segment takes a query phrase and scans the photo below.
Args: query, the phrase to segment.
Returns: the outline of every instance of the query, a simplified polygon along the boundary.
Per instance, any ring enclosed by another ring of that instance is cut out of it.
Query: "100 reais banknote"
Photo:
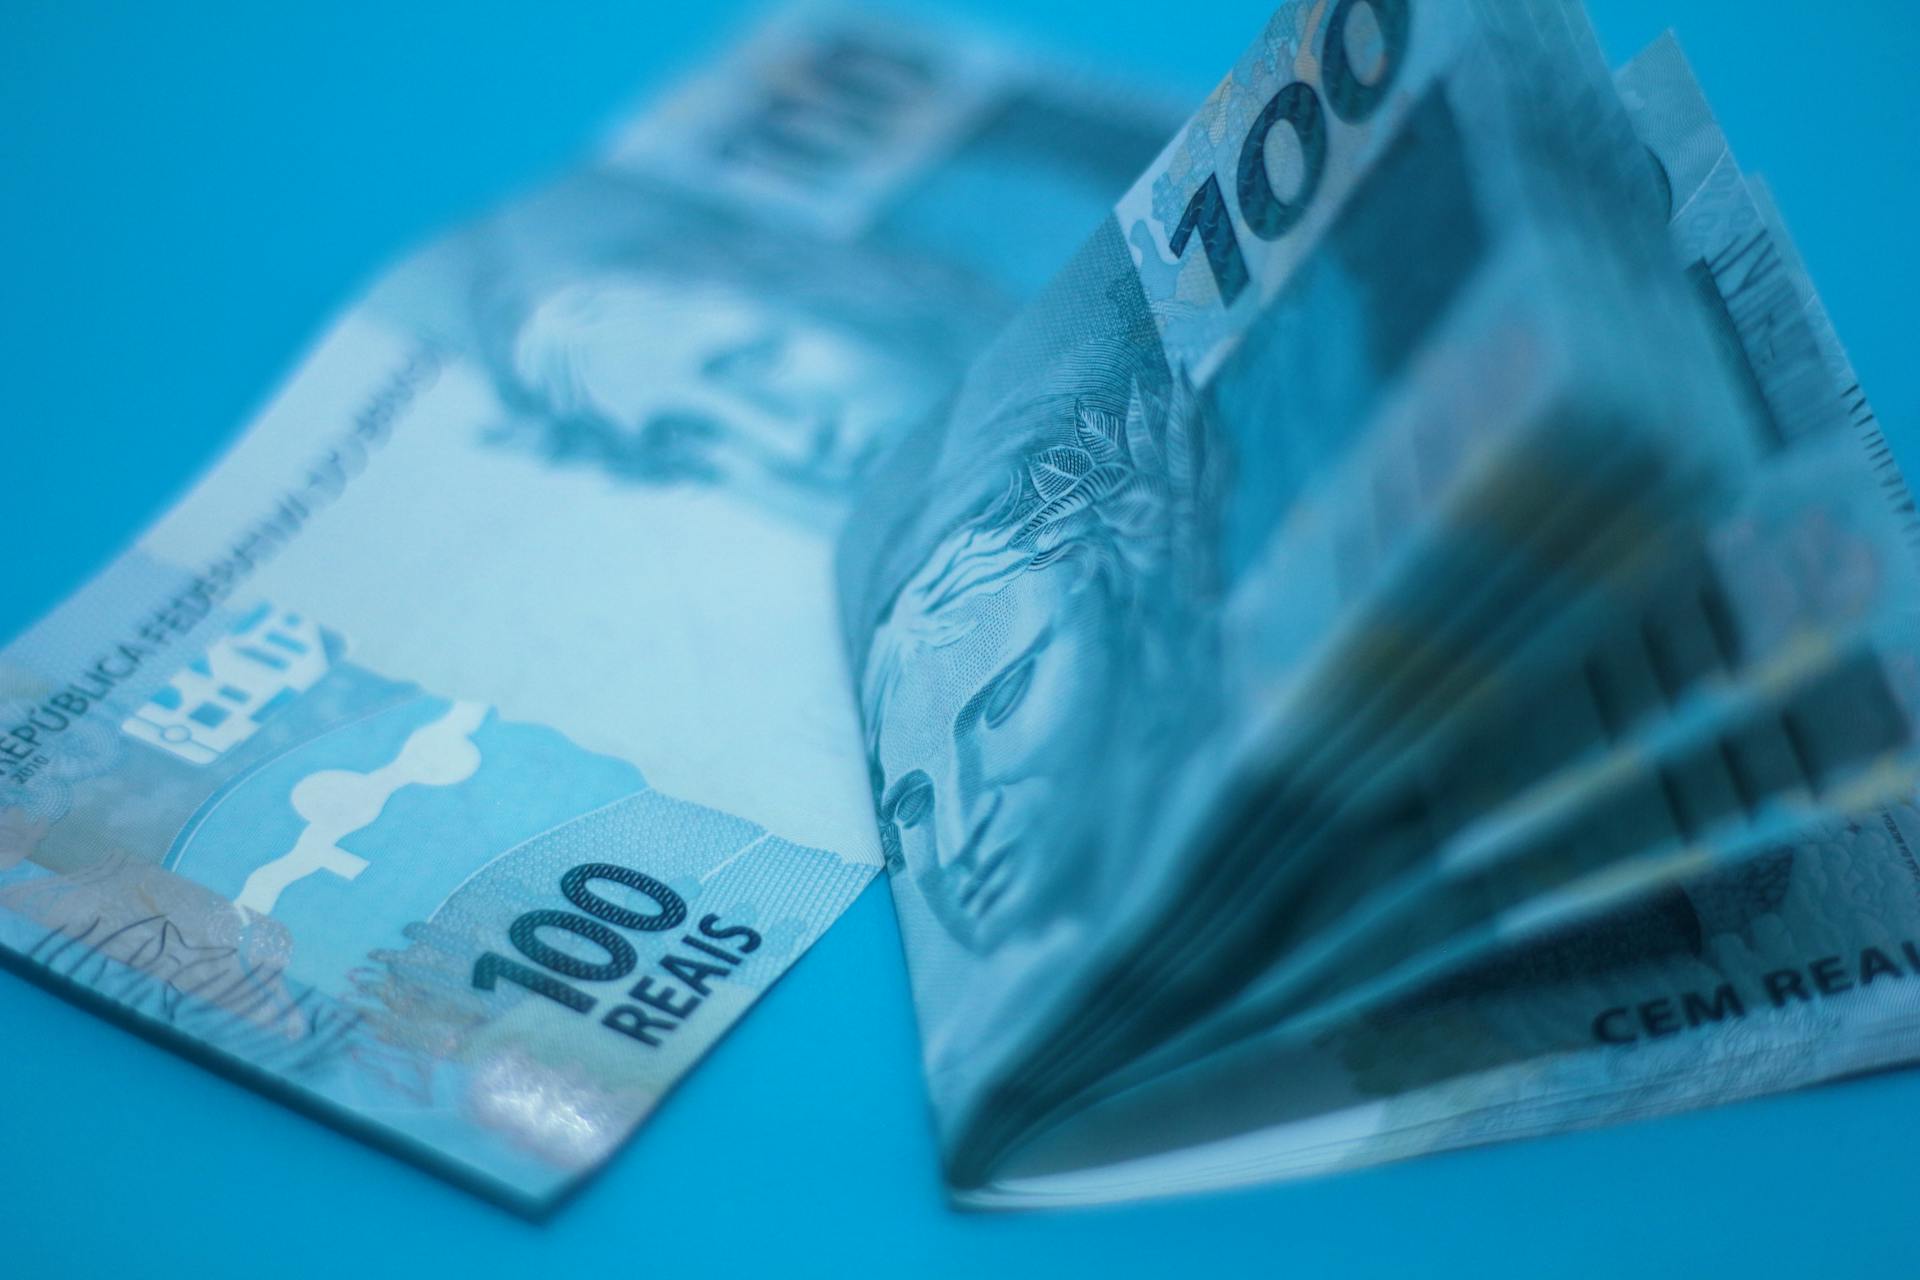
[[[844,909],[881,864],[830,585],[834,531],[883,438],[934,406],[978,349],[1150,154],[1173,118],[966,32],[814,7],[782,14],[617,129],[595,162],[403,261],[332,327],[225,457],[124,555],[0,655],[0,946],[18,965],[514,1203],[542,1206],[605,1158],[669,1087]],[[983,235],[955,210],[1016,200],[1024,211],[1017,234]]]
[[[961,1200],[982,1205],[1085,1202],[1259,1181],[1751,1094],[1914,1056],[1907,984],[1920,908],[1912,867],[1916,588],[1913,508],[1778,225],[1759,211],[1672,46],[1656,47],[1613,86],[1577,4],[1345,0],[1280,5],[1265,31],[1040,297],[975,361],[951,407],[916,429],[878,469],[841,544],[841,600],[948,1176]]]

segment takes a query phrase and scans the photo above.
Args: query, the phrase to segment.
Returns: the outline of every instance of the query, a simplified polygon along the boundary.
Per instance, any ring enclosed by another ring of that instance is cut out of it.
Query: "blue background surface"
[[[1188,1201],[1062,1215],[964,1216],[944,1207],[918,1070],[907,988],[885,890],[876,886],[688,1081],[609,1168],[547,1224],[525,1223],[0,973],[0,1276],[367,1276],[420,1273],[533,1276],[1134,1275],[1181,1267],[1192,1275],[1913,1275],[1920,1267],[1920,1075],[1899,1074],[1648,1123],[1426,1160],[1351,1176]],[[406,246],[565,165],[617,108],[717,42],[744,10],[733,4],[323,4],[124,6],[4,0],[0,24],[0,637],[13,635],[99,566],[205,465],[355,287]],[[1909,2],[1790,4],[1782,0],[1593,0],[1609,54],[1622,60],[1668,25],[1677,25],[1744,163],[1767,174],[1908,467],[1920,387],[1909,351],[1916,268],[1906,236],[1920,198],[1914,166],[1920,39]],[[1261,25],[1263,0],[1175,5],[1001,0],[967,6],[994,23],[1199,98]]]

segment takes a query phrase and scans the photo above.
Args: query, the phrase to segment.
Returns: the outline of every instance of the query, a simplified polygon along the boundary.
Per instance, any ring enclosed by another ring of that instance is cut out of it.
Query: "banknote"
[[[606,1158],[672,1085],[837,916],[881,864],[863,750],[833,606],[832,547],[851,496],[885,442],[946,397],[972,352],[1034,291],[1162,142],[1175,117],[966,30],[817,6],[782,12],[618,127],[579,169],[407,257],[336,321],[226,455],[124,555],[0,653],[0,952],[10,966],[519,1207],[542,1208]],[[1017,225],[967,212],[1018,203]]]
[[[993,1205],[1115,1199],[1332,1168],[1797,1084],[1902,1055],[1897,981],[1850,1007],[1826,997],[1913,972],[1896,914],[1914,785],[1913,508],[1897,486],[1816,300],[1668,45],[1612,81],[1576,3],[1283,3],[1253,47],[1042,294],[975,360],[951,406],[890,448],[841,542],[841,608],[949,1178],[962,1201]]]

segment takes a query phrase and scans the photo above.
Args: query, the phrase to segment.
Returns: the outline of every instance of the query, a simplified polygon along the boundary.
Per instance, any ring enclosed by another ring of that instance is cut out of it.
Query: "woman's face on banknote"
[[[633,451],[679,452],[679,474],[699,474],[750,490],[768,484],[837,493],[847,489],[887,431],[917,410],[917,392],[908,371],[840,325],[715,285],[660,281],[627,273],[567,283],[546,295],[527,312],[512,347],[513,375],[555,418],[599,422],[606,438],[597,444],[617,470]]]
[[[952,613],[932,631],[946,640],[927,640],[924,619],[893,619],[877,642],[895,646],[899,663],[879,715],[874,751],[882,773],[881,814],[899,854],[935,915],[960,943],[978,951],[991,950],[1020,925],[1045,917],[1054,898],[1067,886],[1089,827],[1103,745],[1109,737],[1106,694],[1114,667],[1101,590],[1085,589],[1079,566],[1067,563],[1016,572],[1010,579],[943,607]]]

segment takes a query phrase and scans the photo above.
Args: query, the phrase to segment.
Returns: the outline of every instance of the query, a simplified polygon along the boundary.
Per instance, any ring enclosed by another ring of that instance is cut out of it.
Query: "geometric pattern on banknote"
[[[317,625],[292,613],[277,612],[265,601],[230,626],[229,632],[180,672],[121,725],[125,733],[196,763],[209,763],[251,736],[264,720],[325,675],[327,658]]]

